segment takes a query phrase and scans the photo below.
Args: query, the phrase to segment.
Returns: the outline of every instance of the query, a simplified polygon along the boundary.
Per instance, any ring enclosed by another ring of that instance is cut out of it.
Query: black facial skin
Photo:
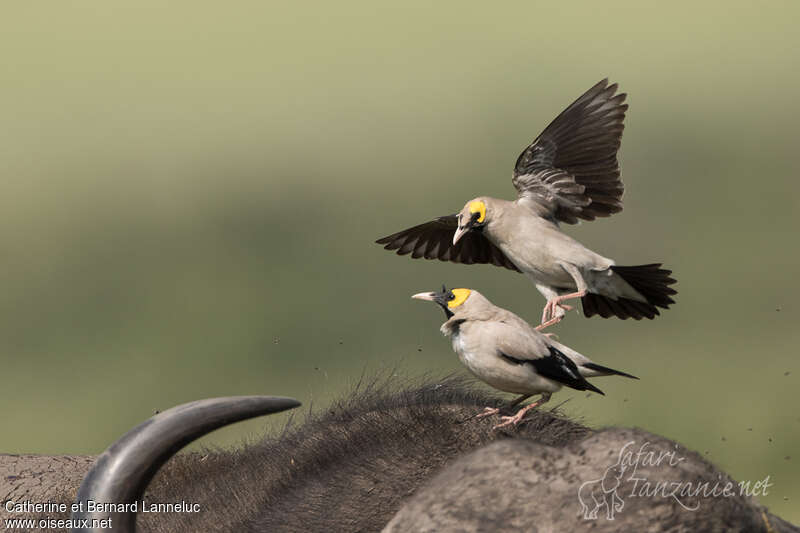
[[[477,221],[480,216],[480,213],[472,213],[472,214],[469,220],[465,225],[461,225],[460,222],[462,218],[462,214],[459,214],[459,229],[479,230],[483,225]]]
[[[434,300],[437,304],[441,306],[445,313],[448,319],[454,315],[448,308],[447,303],[455,298],[455,295],[450,290],[446,289],[446,287],[443,283],[441,292],[434,293]]]

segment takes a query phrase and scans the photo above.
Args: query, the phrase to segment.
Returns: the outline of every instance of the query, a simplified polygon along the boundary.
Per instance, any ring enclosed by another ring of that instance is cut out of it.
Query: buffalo
[[[5,501],[53,501],[69,504],[67,511],[34,513],[33,520],[75,520],[76,531],[96,531],[111,518],[113,531],[177,532],[186,531],[302,532],[505,531],[800,531],[756,503],[759,486],[739,484],[699,455],[670,440],[638,429],[614,428],[595,430],[566,418],[555,409],[534,411],[517,427],[492,432],[493,420],[475,417],[485,406],[503,406],[502,399],[476,388],[459,377],[415,385],[393,386],[391,380],[377,380],[361,386],[322,412],[310,414],[304,422],[239,449],[173,454],[192,439],[227,423],[300,405],[292,399],[267,397],[225,398],[195,402],[165,411],[132,430],[94,461],[85,456],[47,458],[0,456],[0,497]],[[87,508],[90,501],[112,506]],[[83,504],[71,514],[71,503]]]

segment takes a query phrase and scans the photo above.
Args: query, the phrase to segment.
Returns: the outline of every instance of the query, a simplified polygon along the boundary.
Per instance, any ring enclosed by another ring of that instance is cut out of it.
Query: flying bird
[[[512,201],[481,196],[468,201],[459,213],[442,217],[379,239],[375,242],[400,255],[468,264],[480,263],[496,265],[525,274],[547,300],[539,329],[558,323],[572,307],[564,301],[580,298],[585,316],[652,319],[674,302],[671,273],[658,263],[635,266],[617,266],[614,261],[591,250],[562,232],[558,224],[609,216],[622,210],[623,187],[617,158],[627,106],[624,93],[616,94],[617,86],[604,79],[584,93],[551,122],[517,159],[511,180],[519,195]]]
[[[505,416],[495,428],[518,424],[529,410],[548,401],[552,394],[564,386],[581,391],[588,390],[603,395],[602,391],[587,381],[587,377],[615,375],[638,379],[632,375],[597,364],[574,350],[553,340],[513,313],[494,305],[478,291],[464,288],[448,289],[443,285],[441,292],[429,292],[414,294],[412,298],[435,302],[444,310],[447,320],[440,329],[443,334],[451,339],[453,349],[461,361],[473,375],[496,389],[522,395],[509,405],[513,407],[533,395],[540,394],[540,399],[518,410],[514,416]],[[500,409],[487,407],[482,416],[496,415]]]

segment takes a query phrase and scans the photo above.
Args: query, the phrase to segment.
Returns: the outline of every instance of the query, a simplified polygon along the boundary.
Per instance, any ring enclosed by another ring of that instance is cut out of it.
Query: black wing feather
[[[591,88],[562,112],[517,158],[512,181],[520,197],[534,202],[542,213],[567,223],[576,223],[579,219],[593,220],[597,217],[606,217],[622,210],[623,185],[621,181],[617,153],[620,146],[627,106],[624,93],[616,94],[617,84],[608,85],[608,80],[604,79]]]
[[[397,255],[404,255],[411,254],[411,258],[437,259],[443,261],[466,264],[491,264],[519,272],[518,268],[493,244],[479,231],[470,231],[463,235],[456,245],[452,246],[452,238],[458,224],[456,215],[448,215],[434,220],[396,233],[374,241],[388,250],[397,250]]]
[[[500,354],[505,359],[516,364],[529,364],[533,366],[538,374],[547,378],[551,379],[576,390],[589,390],[604,395],[604,393],[581,376],[576,364],[561,351],[552,346],[547,346],[551,355],[535,359],[529,359],[521,360],[503,353]]]

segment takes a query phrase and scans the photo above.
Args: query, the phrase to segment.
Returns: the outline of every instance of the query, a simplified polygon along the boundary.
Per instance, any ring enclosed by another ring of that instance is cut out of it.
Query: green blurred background
[[[598,379],[606,398],[563,391],[553,400],[590,425],[634,425],[680,440],[740,479],[771,477],[774,487],[762,501],[784,518],[800,523],[799,290],[798,94],[799,96],[797,2],[655,4],[630,1],[569,6],[547,2],[464,3],[225,3],[140,1],[6,4],[0,22],[0,163],[2,170],[0,201],[1,452],[95,453],[156,410],[208,396],[255,393],[295,396],[316,410],[348,390],[360,376],[393,369],[402,376],[462,371],[446,340],[439,335],[440,310],[409,299],[410,294],[446,284],[479,288],[495,302],[535,322],[545,302],[527,279],[504,270],[398,258],[371,242],[378,237],[456,210],[476,194],[513,197],[510,175],[516,156],[560,110],[606,75],[629,93],[630,108],[620,157],[627,200],[622,214],[566,231],[622,265],[661,261],[676,271],[679,304],[655,321],[586,320],[574,314],[555,329],[562,341],[605,364],[637,374],[643,380]],[[202,443],[226,446],[263,431],[264,419],[215,433]]]

